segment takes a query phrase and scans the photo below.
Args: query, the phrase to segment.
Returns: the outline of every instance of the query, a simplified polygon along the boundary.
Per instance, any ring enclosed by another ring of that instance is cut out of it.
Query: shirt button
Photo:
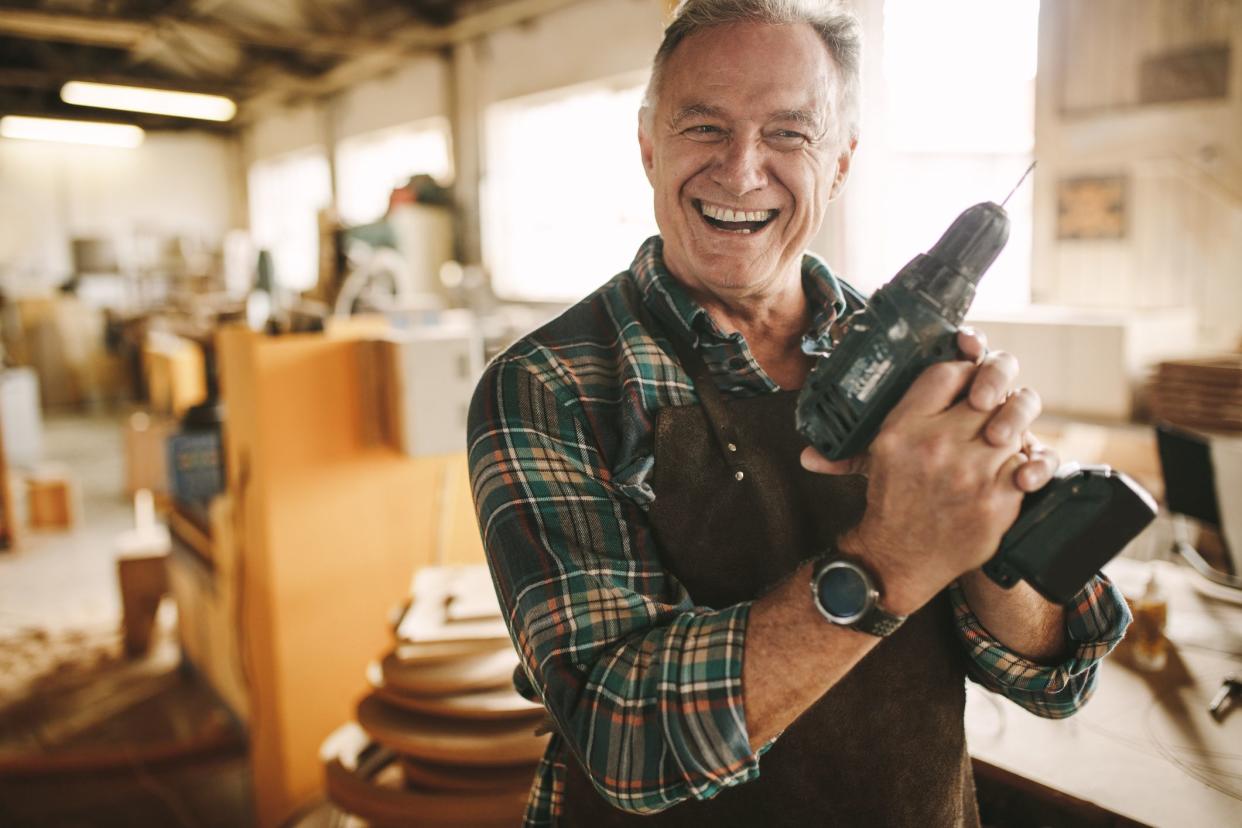
[[[736,471],[734,476],[735,480],[741,482],[744,478],[744,472],[741,470]]]
[[[732,453],[736,453],[738,450],[737,444],[731,442],[727,444],[727,450]]]

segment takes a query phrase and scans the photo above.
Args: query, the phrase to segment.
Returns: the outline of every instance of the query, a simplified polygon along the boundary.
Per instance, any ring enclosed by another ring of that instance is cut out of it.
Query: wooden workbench
[[[1157,826],[1242,826],[1242,702],[1219,723],[1208,714],[1208,705],[1225,675],[1242,672],[1242,606],[1206,597],[1192,586],[1197,576],[1184,566],[1158,561],[1160,579],[1169,595],[1168,637],[1171,643],[1167,667],[1159,673],[1143,673],[1134,667],[1125,644],[1104,662],[1096,695],[1078,715],[1061,721],[1043,720],[972,685],[968,695],[967,728],[969,746],[981,779],[1001,778],[1025,788],[1028,796],[1077,800],[1123,818],[1110,824],[1138,823]],[[1145,564],[1118,559],[1107,570],[1128,593],[1144,584]]]

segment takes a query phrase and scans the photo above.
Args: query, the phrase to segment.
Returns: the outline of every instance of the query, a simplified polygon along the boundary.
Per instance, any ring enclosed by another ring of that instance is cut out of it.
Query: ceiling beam
[[[158,18],[150,22],[110,17],[100,17],[4,7],[0,7],[0,34],[35,39],[128,49],[160,36],[164,23]],[[214,20],[184,18],[175,20],[176,27],[196,31],[238,44],[301,52],[350,55],[358,55],[386,47],[387,39],[319,31],[293,30],[269,26],[235,26]]]
[[[162,79],[150,76],[137,76],[81,71],[68,72],[45,69],[0,66],[0,87],[16,87],[38,89],[58,89],[65,83],[72,80],[127,86],[136,86],[173,91],[220,95],[236,99],[246,94],[245,87],[222,84],[205,84],[191,80],[171,79]]]
[[[443,30],[450,43],[459,43],[515,25],[527,22],[533,19],[576,4],[580,0],[510,0],[509,2],[495,3],[474,13],[463,16]]]
[[[263,80],[261,91],[245,99],[237,120],[243,123],[272,108],[298,99],[317,98],[335,94],[350,86],[393,70],[413,53],[438,51],[510,26],[520,24],[574,4],[581,0],[511,0],[484,6],[444,27],[413,23],[393,30],[389,34],[372,36],[287,30],[270,27],[237,27],[215,21],[178,19],[175,24],[180,31],[194,30],[243,45],[301,53],[337,54],[346,58],[318,76],[306,77],[283,71]],[[160,37],[162,27],[158,18],[150,22],[5,8],[0,8],[0,34],[97,46],[132,49]]]
[[[130,48],[151,30],[150,23],[114,18],[105,18],[13,8],[0,9],[0,34],[43,40],[120,48]]]
[[[522,23],[575,4],[581,0],[509,0],[466,15],[444,28],[415,24],[394,31],[383,46],[344,62],[315,78],[279,78],[265,84],[266,88],[246,100],[240,108],[237,121],[244,124],[274,108],[296,100],[328,96],[360,82],[379,76],[397,67],[413,53],[438,51],[510,26]]]

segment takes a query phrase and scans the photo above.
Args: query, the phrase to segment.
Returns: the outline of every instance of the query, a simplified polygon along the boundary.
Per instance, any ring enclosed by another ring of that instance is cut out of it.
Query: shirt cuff
[[[661,707],[665,711],[663,728],[690,793],[697,799],[710,798],[724,788],[750,781],[758,775],[758,761],[768,746],[752,752],[749,744],[742,687],[743,652],[752,603],[744,602],[720,611],[686,615],[676,620],[668,642],[677,656],[662,658],[666,673],[663,677]]]
[[[1106,576],[1101,574],[1094,577],[1066,606],[1066,633],[1074,650],[1057,665],[1038,664],[1008,649],[988,632],[970,608],[960,586],[956,581],[949,589],[958,634],[966,648],[974,667],[973,674],[981,683],[1007,695],[1040,715],[1051,716],[1068,715],[1084,703],[1093,688],[1096,665],[1121,639],[1131,620],[1131,614],[1121,593]],[[1041,696],[1046,702],[1055,701],[1053,708],[1037,702]]]

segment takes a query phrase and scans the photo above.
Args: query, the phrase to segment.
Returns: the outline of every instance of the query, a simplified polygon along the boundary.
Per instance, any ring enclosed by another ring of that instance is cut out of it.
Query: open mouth
[[[705,222],[714,228],[724,231],[741,234],[748,234],[756,232],[767,226],[780,212],[774,209],[749,211],[726,208],[704,202],[696,199],[694,202]]]

